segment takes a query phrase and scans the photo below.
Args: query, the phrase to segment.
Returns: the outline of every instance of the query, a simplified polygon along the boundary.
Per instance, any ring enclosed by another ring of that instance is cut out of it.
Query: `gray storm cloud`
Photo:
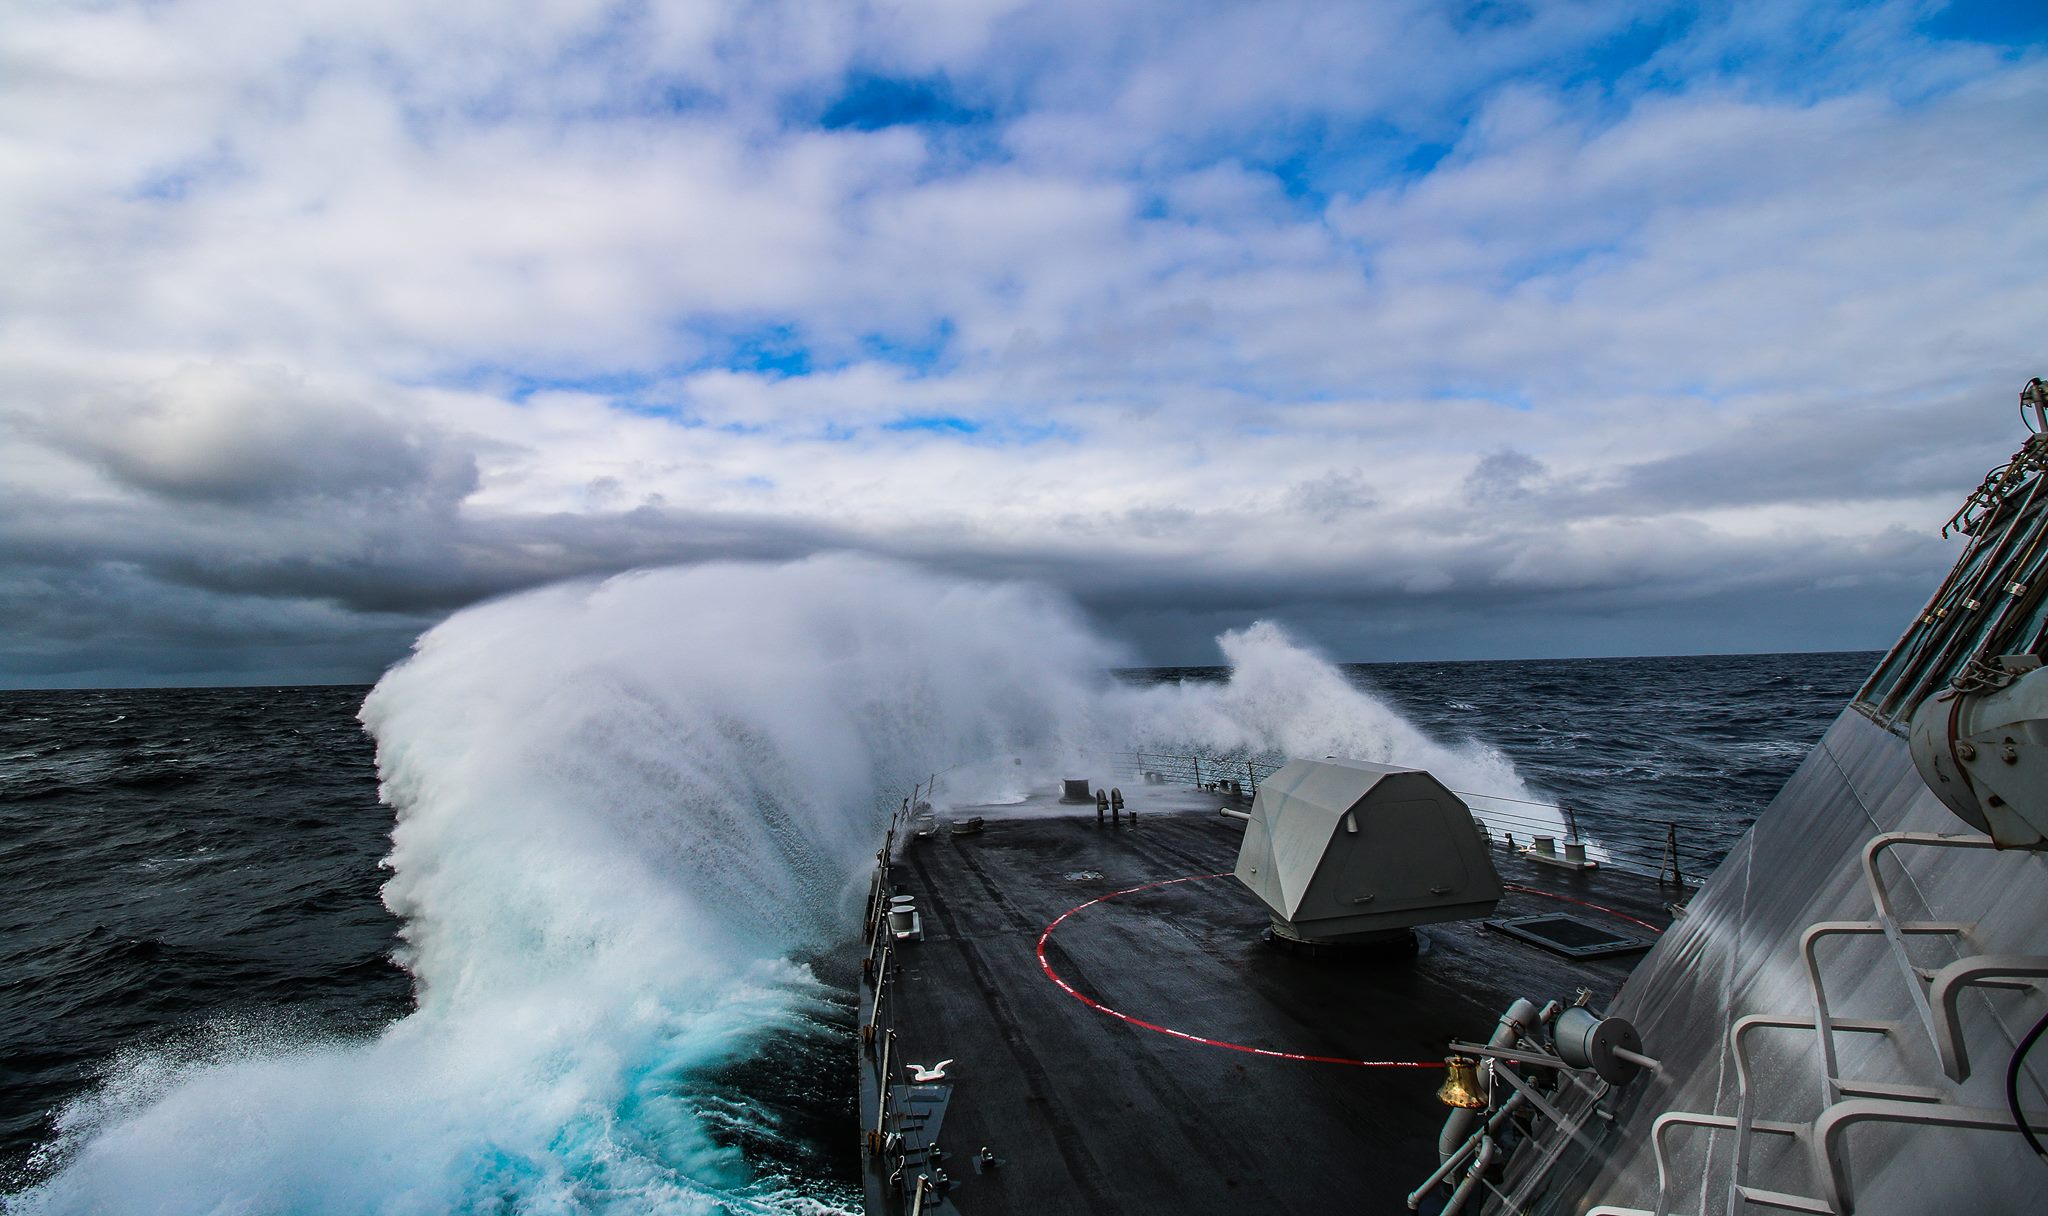
[[[137,386],[127,395],[92,402],[62,425],[58,440],[130,488],[165,499],[233,506],[275,505],[295,500],[353,500],[389,498],[453,506],[479,487],[474,458],[430,425],[402,419],[362,402],[319,392],[281,368],[216,362],[180,368],[163,379]]]

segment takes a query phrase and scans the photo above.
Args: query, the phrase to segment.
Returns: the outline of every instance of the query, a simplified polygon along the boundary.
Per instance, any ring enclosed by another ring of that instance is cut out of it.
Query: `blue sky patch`
[[[987,448],[1008,448],[1029,447],[1048,442],[1078,440],[1082,434],[1072,426],[1047,422],[1026,422],[1003,418],[986,421],[953,414],[919,414],[905,416],[881,425],[881,431],[895,434],[926,435],[956,439],[971,446]]]
[[[1646,6],[1646,12],[1603,41],[1589,47],[1582,67],[1563,78],[1568,85],[1596,83],[1609,89],[1650,62],[1666,46],[1684,38],[1693,25],[1697,14],[1686,8],[1668,8],[1660,14]],[[1664,81],[1673,85],[1679,81]]]
[[[2013,46],[2038,45],[2048,41],[2048,5],[2038,0],[1953,0],[1921,22],[1921,29],[1935,38]]]
[[[818,124],[828,130],[850,129],[872,131],[900,125],[964,125],[988,119],[989,113],[963,105],[954,98],[951,86],[944,77],[904,78],[858,74],[847,81],[845,89],[825,106]]]
[[[966,435],[979,433],[984,428],[979,421],[956,415],[911,415],[883,424],[882,430],[894,432],[921,431],[942,434]]]
[[[767,374],[779,377],[805,376],[817,370],[811,348],[803,342],[793,325],[777,324],[735,334],[729,338],[730,345],[726,354],[707,361],[710,365],[737,371]]]
[[[860,340],[861,352],[866,358],[908,368],[914,375],[921,376],[943,370],[950,365],[949,348],[957,327],[950,318],[940,318],[925,334],[915,336],[883,333],[864,334]]]
[[[522,404],[537,394],[557,392],[595,395],[614,398],[628,397],[646,390],[679,370],[674,368],[640,371],[623,370],[600,372],[526,372],[498,364],[477,364],[441,374],[426,382],[437,386],[493,393]]]

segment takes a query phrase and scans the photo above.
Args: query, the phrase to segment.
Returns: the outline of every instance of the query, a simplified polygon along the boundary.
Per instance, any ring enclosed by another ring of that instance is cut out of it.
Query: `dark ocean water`
[[[1574,814],[1582,833],[1606,843],[1617,857],[1655,866],[1665,844],[1667,823],[1677,824],[1680,853],[1692,878],[1711,870],[1765,806],[1882,656],[1877,651],[1819,654],[1355,666],[1346,669],[1438,737],[1474,736],[1507,752],[1530,785]]]
[[[41,1178],[50,1164],[36,1155],[65,1103],[89,1092],[122,1052],[178,1051],[227,1027],[249,1025],[308,1039],[367,1035],[411,1009],[409,977],[391,962],[398,926],[378,898],[391,814],[377,802],[371,745],[355,719],[364,687],[0,693],[0,1076],[0,1192]],[[1667,822],[1679,823],[1689,869],[1704,869],[1736,839],[1809,749],[1877,658],[1859,654],[1371,665],[1346,668],[1434,735],[1477,738],[1507,751],[1532,786],[1570,806],[1586,833],[1653,862]],[[772,1055],[740,1067],[733,1084],[778,1091],[771,1103],[791,1114],[773,1169],[819,1177],[846,1169],[841,1119],[852,1098],[816,1069],[778,1068]],[[1213,668],[1139,674],[1142,679],[1215,677]]]
[[[396,924],[377,896],[392,815],[377,800],[372,744],[355,719],[364,687],[0,693],[0,952],[0,1179],[19,1184],[33,1146],[48,1135],[53,1112],[92,1082],[118,1050],[158,1045],[212,1023],[288,1020],[321,1034],[367,1034],[410,1008],[409,977],[391,962]]]

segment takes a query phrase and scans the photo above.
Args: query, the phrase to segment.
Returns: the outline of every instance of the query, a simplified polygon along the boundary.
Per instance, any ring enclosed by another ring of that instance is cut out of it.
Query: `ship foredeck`
[[[1047,799],[1015,807],[955,809],[954,820],[986,815],[983,831],[899,841],[888,883],[916,904],[924,939],[896,942],[886,958],[880,999],[864,990],[862,1022],[874,1021],[876,1040],[863,1059],[863,1124],[870,1137],[869,1210],[907,1211],[915,1174],[944,1171],[946,1206],[967,1213],[1392,1211],[1436,1165],[1435,1138],[1446,1110],[1435,1101],[1447,1039],[1484,1039],[1514,997],[1567,1000],[1583,985],[1605,1002],[1639,957],[1571,960],[1474,923],[1425,927],[1414,957],[1299,957],[1263,942],[1267,909],[1231,875],[1242,825],[1216,815],[1217,794],[1146,786],[1130,797],[1137,819],[1100,827],[1093,806],[1059,807]],[[1669,919],[1661,907],[1676,891],[1637,876],[1563,872],[1495,848],[1495,863],[1510,889],[1496,918],[1566,911],[1646,939]],[[945,1063],[943,1080],[913,1087],[911,1066]],[[885,1118],[873,1078],[884,1057],[892,1091]],[[934,1160],[919,1150],[933,1140],[943,1152]]]

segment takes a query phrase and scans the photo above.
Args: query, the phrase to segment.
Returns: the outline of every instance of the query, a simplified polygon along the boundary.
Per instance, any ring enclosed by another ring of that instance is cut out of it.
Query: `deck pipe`
[[[1488,1142],[1527,1101],[1521,1093],[1515,1093],[1490,1115],[1482,1131],[1473,1135],[1425,1181],[1407,1196],[1407,1207],[1411,1210],[1419,1209],[1422,1198],[1459,1168],[1478,1149],[1482,1142]]]
[[[1439,1216],[1457,1216],[1463,1209],[1486,1172],[1492,1165],[1498,1151],[1497,1143],[1489,1136],[1482,1140],[1470,1170],[1454,1191]]]

